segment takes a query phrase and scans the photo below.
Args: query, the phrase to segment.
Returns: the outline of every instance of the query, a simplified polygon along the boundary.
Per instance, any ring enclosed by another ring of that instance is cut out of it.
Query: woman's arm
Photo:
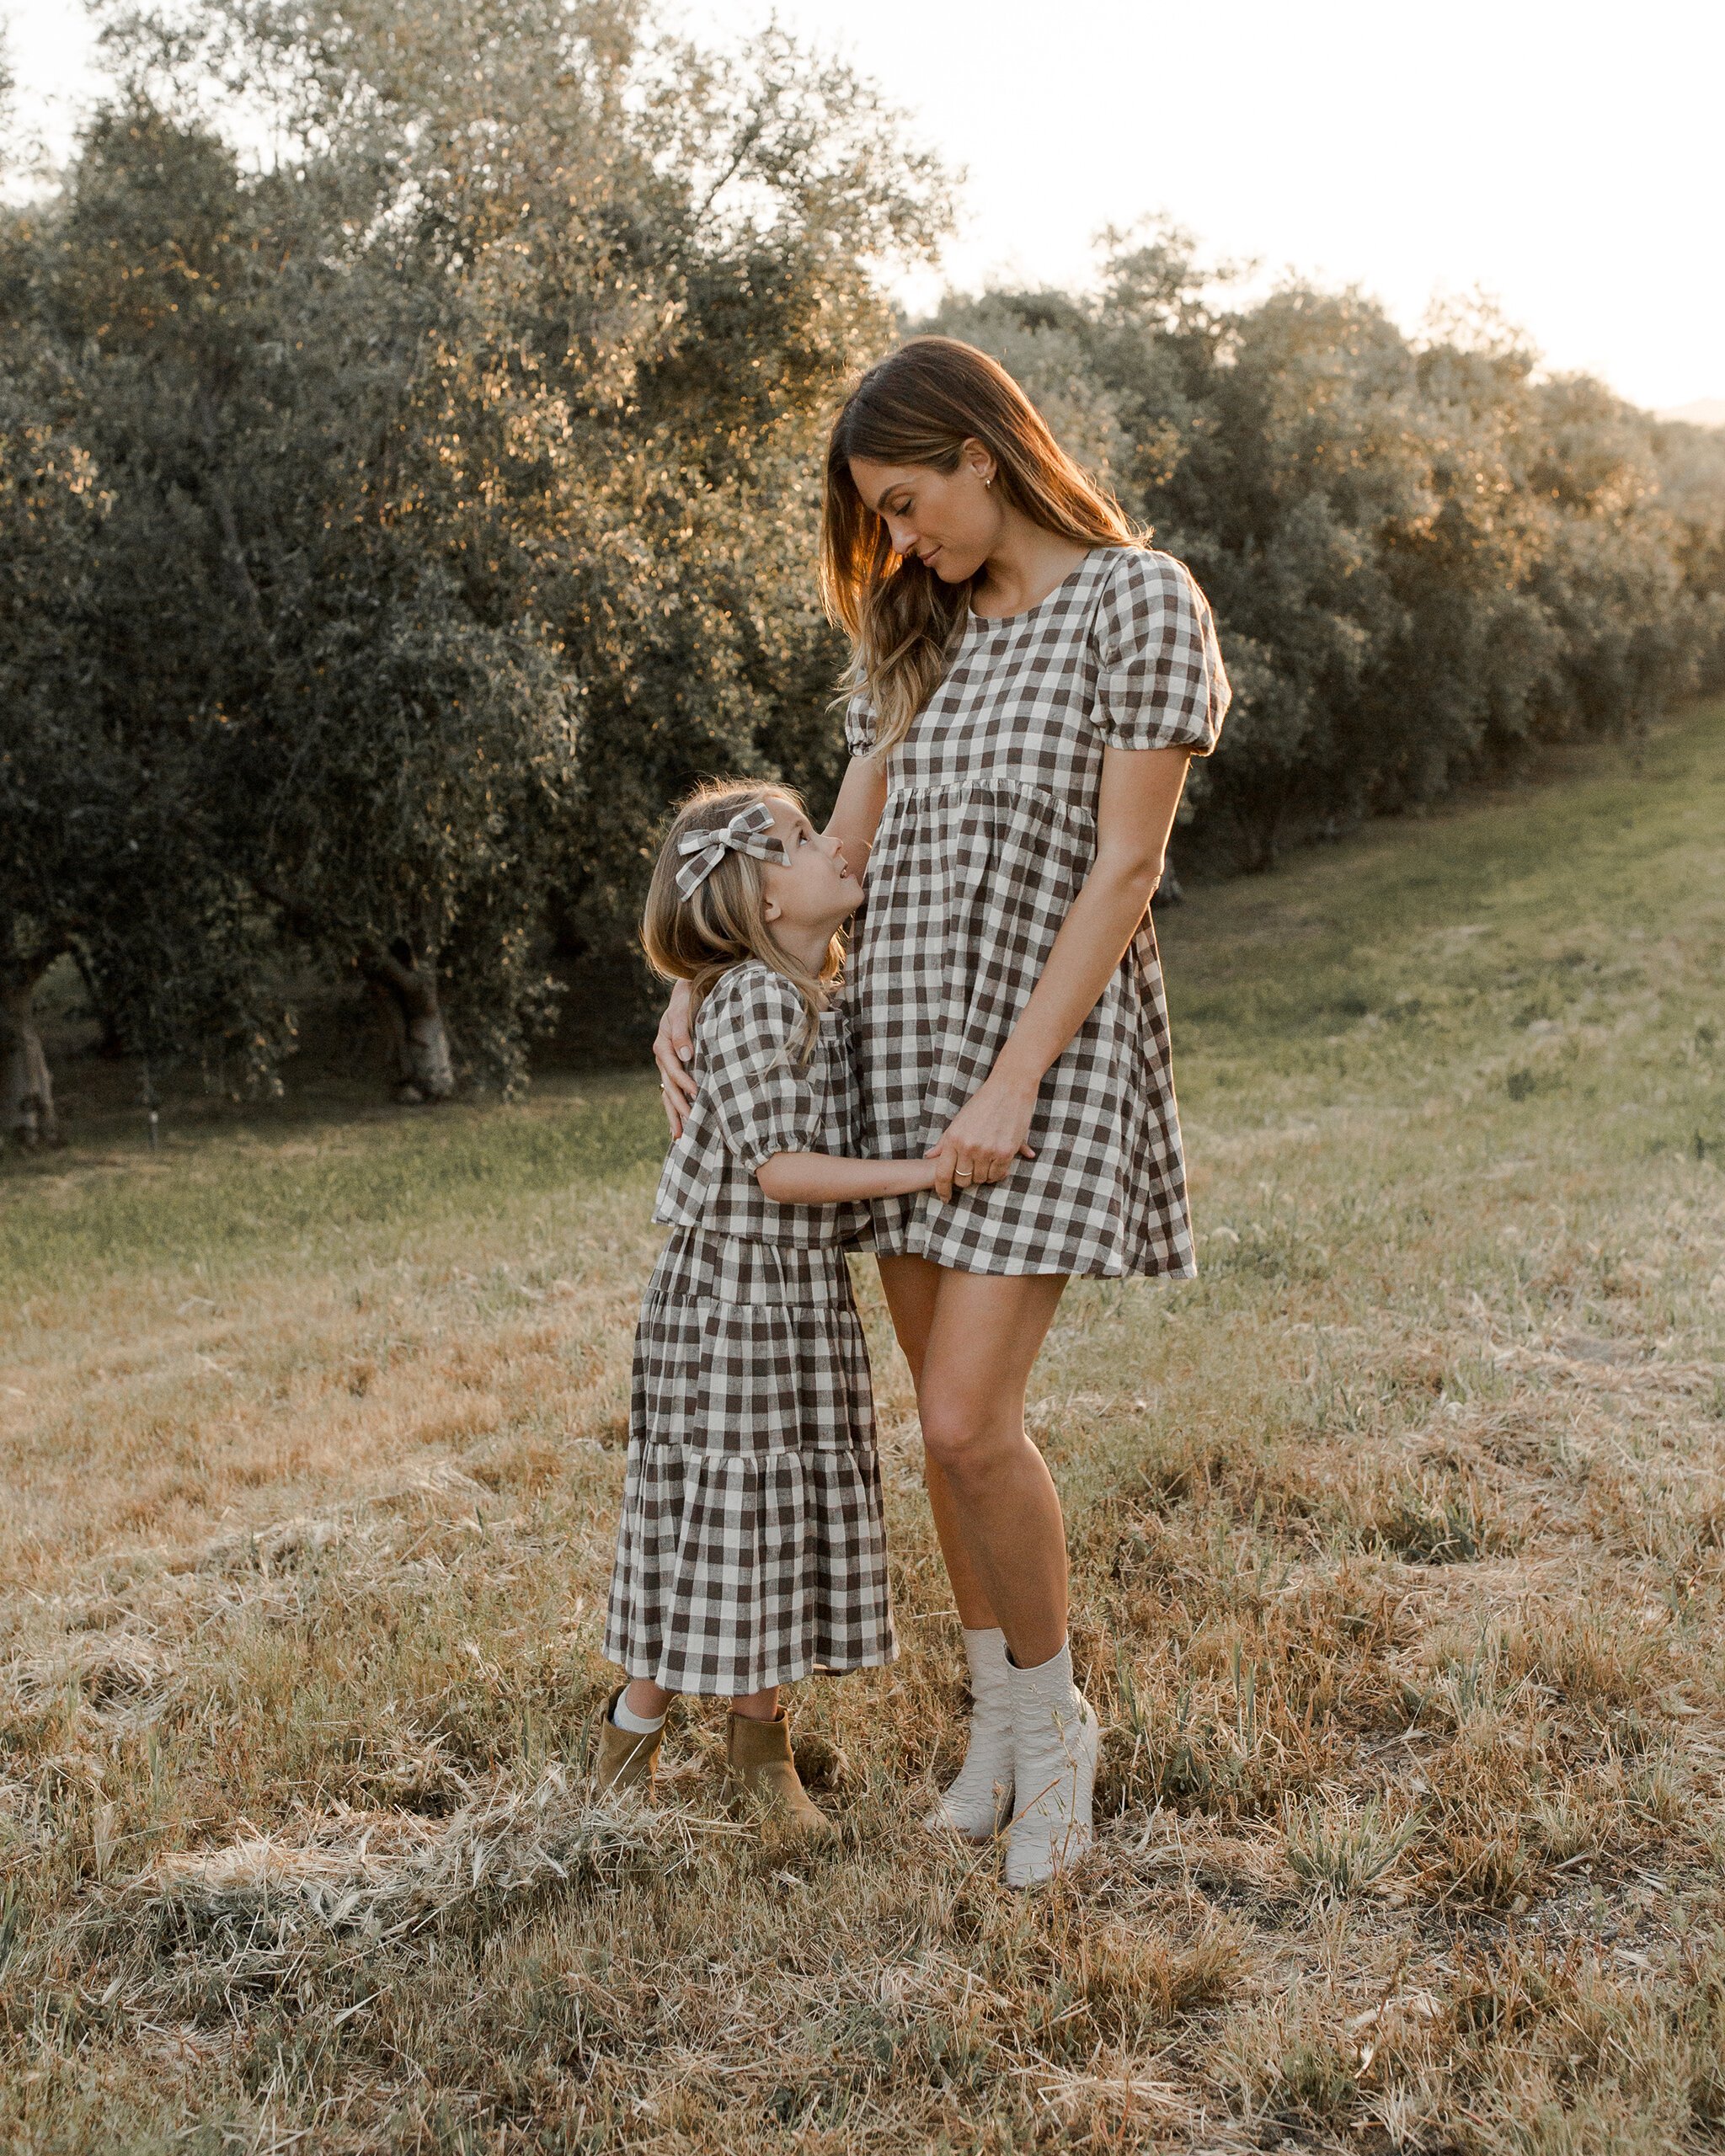
[[[1001,1179],[1023,1150],[1041,1080],[1092,1011],[1130,945],[1161,876],[1167,843],[1186,776],[1191,752],[1183,747],[1137,750],[1105,749],[1097,809],[1097,844],[1094,863],[1055,938],[1035,989],[986,1079],[930,1151],[938,1171],[933,1185],[941,1198],[949,1198],[955,1177],[977,1183]]]
[[[863,875],[886,798],[886,780],[883,770],[870,757],[852,757],[826,829],[840,837],[850,867],[859,880]],[[661,1097],[673,1140],[681,1135],[683,1118],[694,1097],[695,1084],[688,1067],[693,1054],[692,1034],[688,1016],[689,992],[686,983],[678,982],[673,989],[655,1037],[653,1051],[661,1081]]]
[[[786,1152],[772,1155],[756,1170],[756,1179],[765,1196],[777,1203],[821,1204],[899,1195],[933,1187],[937,1165],[934,1159],[878,1161],[845,1156]]]

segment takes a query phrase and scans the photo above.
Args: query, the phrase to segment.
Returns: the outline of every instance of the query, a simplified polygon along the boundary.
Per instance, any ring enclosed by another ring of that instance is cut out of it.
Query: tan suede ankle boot
[[[835,1837],[838,1828],[814,1803],[802,1785],[793,1759],[788,1721],[782,1707],[771,1722],[750,1719],[731,1710],[727,1733],[726,1785],[733,1801],[761,1814],[763,1822],[782,1832],[812,1838]]]
[[[606,1701],[593,1766],[594,1780],[600,1790],[637,1790],[644,1796],[650,1796],[664,1728],[646,1735],[623,1730],[613,1720],[614,1710],[628,1686],[619,1686]]]

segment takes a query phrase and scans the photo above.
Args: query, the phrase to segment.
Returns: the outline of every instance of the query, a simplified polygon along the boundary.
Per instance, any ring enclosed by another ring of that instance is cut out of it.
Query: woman
[[[1191,756],[1213,749],[1229,695],[1207,605],[1182,565],[1146,547],[1114,501],[1084,477],[1004,370],[964,344],[932,337],[911,341],[862,377],[834,424],[827,464],[820,562],[827,606],[853,640],[848,769],[828,827],[867,875],[867,902],[849,972],[868,1154],[885,1157],[925,1149],[937,1162],[934,1189],[873,1207],[883,1290],[916,1383],[933,1516],[965,1634],[973,1697],[967,1759],[934,1819],[981,1840],[1009,1819],[1006,1877],[1018,1886],[1061,1870],[1087,1847],[1098,1726],[1071,1678],[1064,1524],[1051,1476],[1023,1428],[1027,1382],[1069,1276],[1189,1275],[1194,1267],[1159,966],[1148,910]],[[674,999],[655,1047],[674,1129],[690,1096],[685,1008]]]

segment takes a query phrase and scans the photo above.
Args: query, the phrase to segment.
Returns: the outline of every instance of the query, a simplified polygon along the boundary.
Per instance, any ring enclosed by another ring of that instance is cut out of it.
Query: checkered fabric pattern
[[[701,1006],[695,1029],[696,1099],[665,1165],[652,1216],[658,1223],[734,1237],[760,1237],[803,1246],[857,1242],[866,1231],[868,1209],[861,1205],[806,1206],[774,1203],[761,1191],[755,1171],[770,1156],[786,1150],[852,1155],[860,1152],[851,1028],[842,1005],[822,1014],[820,1038],[806,1068],[798,1066],[796,1046],[804,1026],[804,1005],[793,985],[765,964],[748,960],[724,976]]]
[[[842,1248],[738,1238],[686,1227],[672,1233],[646,1291],[637,1338],[625,1493],[610,1601],[605,1653],[628,1673],[684,1694],[734,1697],[809,1675],[884,1664],[895,1657],[868,1362]]]
[[[866,875],[867,899],[850,965],[849,1001],[862,1091],[862,1150],[877,1157],[914,1156],[935,1140],[986,1076],[1043,970],[1055,938],[1093,862],[1103,750],[1181,746],[1205,755],[1215,747],[1230,694],[1208,606],[1184,565],[1159,551],[1097,548],[1040,604],[1003,622],[969,619],[947,675],[888,762],[888,798]],[[1119,969],[1043,1084],[1028,1139],[1037,1154],[1000,1182],[956,1193],[950,1204],[926,1192],[873,1204],[873,1245],[880,1253],[918,1255],[961,1272],[1002,1274],[1188,1275],[1195,1271],[1158,951],[1148,913]],[[873,750],[872,715],[859,701],[846,717],[852,752]]]

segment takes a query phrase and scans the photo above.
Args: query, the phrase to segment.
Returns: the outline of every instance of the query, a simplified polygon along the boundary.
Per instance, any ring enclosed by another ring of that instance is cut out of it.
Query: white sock
[[[626,1690],[619,1694],[611,1715],[614,1726],[628,1733],[644,1735],[656,1732],[663,1727],[668,1710],[654,1718],[638,1716],[628,1708]]]
[[[965,1628],[964,1635],[971,1697],[967,1753],[962,1768],[927,1822],[933,1828],[948,1828],[975,1840],[986,1840],[997,1832],[1011,1812],[1012,1758],[1010,1684],[1005,1637],[998,1628]]]

